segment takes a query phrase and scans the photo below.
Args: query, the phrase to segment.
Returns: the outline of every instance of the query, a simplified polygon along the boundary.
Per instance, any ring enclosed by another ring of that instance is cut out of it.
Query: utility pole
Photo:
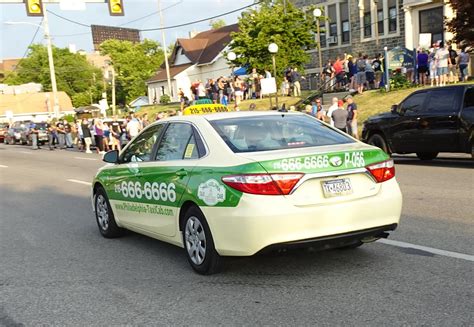
[[[53,97],[53,112],[55,118],[59,118],[59,104],[57,94],[57,87],[56,80],[54,63],[53,58],[52,43],[49,28],[47,11],[45,9],[44,13],[43,24],[44,35],[47,42],[48,61],[49,63],[50,75]]]
[[[173,98],[172,91],[169,66],[168,60],[167,47],[165,37],[165,33],[163,27],[164,27],[164,23],[161,5],[161,0],[158,0],[158,6],[160,14],[160,24],[162,36],[162,44],[164,52],[165,66],[166,70],[168,87],[169,95],[171,99]]]
[[[112,69],[112,104],[112,113],[114,117],[116,114],[116,100],[115,83],[115,71],[113,66]]]

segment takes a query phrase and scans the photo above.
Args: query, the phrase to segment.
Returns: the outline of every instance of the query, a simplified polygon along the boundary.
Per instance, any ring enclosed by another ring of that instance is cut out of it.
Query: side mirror
[[[395,104],[391,106],[391,112],[397,114],[398,114],[398,105]]]
[[[114,163],[112,164],[118,163],[119,155],[119,151],[117,150],[111,150],[106,153],[103,158],[103,161],[107,163]]]

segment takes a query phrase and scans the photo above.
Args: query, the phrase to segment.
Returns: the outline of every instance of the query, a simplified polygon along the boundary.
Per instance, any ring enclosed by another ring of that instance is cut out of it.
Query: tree
[[[101,71],[88,62],[85,56],[78,54],[71,53],[67,48],[59,48],[53,47],[53,55],[58,91],[65,91],[72,99],[75,106],[84,105],[82,100],[80,104],[75,101],[76,95],[85,92],[88,100],[86,104],[90,103],[90,97],[92,96],[94,102],[101,98]],[[16,85],[32,82],[41,84],[46,92],[52,90],[47,49],[44,45],[36,44],[31,46],[27,57],[21,60],[16,71],[5,78],[5,83]]]
[[[310,57],[306,50],[315,46],[314,37],[312,33],[316,28],[315,22],[313,20],[312,11],[306,13],[294,6],[290,1],[286,1],[286,15],[282,0],[264,2],[256,9],[251,9],[242,13],[238,23],[240,31],[232,34],[233,42],[229,45],[232,51],[237,54],[237,58],[233,63],[241,66],[246,65],[261,71],[266,70],[272,71],[272,57],[268,50],[268,45],[273,42],[277,44],[279,48],[276,58],[277,72],[277,77],[281,77],[287,67],[296,67],[302,72],[304,68],[304,64],[309,63]]]
[[[222,19],[218,19],[214,20],[211,20],[209,24],[209,25],[213,30],[218,29],[222,27],[226,26],[226,22]]]
[[[100,50],[102,55],[110,55],[116,76],[117,102],[124,104],[129,102],[138,97],[146,94],[146,80],[153,76],[164,60],[164,54],[160,44],[151,40],[146,39],[140,43],[133,43],[129,41],[111,40],[107,40],[100,45]]]
[[[455,17],[453,19],[449,20],[445,18],[446,24],[448,28],[448,31],[454,34],[453,41],[463,46],[474,46],[474,4],[472,1],[460,0],[450,0],[449,3],[452,7],[455,13]]]

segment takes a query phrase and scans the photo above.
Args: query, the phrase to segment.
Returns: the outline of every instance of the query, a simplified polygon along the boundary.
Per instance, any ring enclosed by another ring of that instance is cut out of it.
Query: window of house
[[[421,10],[419,14],[420,28],[420,33],[431,33],[432,37],[432,43],[436,42],[440,40],[443,41],[443,6],[435,8],[426,10]]]
[[[384,1],[380,0],[378,0],[377,5],[377,23],[378,33],[379,35],[383,35],[384,33],[384,13],[383,9]]]
[[[342,43],[349,43],[350,41],[350,31],[349,16],[348,3],[341,3],[340,6],[340,12],[342,28]]]
[[[368,38],[372,37],[372,29],[371,10],[371,0],[364,0],[364,9],[363,22],[364,38]]]
[[[396,0],[388,0],[388,5],[389,11],[388,9],[389,15],[389,32],[391,32],[392,33],[397,31],[397,16],[398,16],[396,4]]]
[[[322,21],[320,23],[320,40],[321,48],[327,47],[326,46],[326,30],[325,23],[326,22]]]
[[[336,5],[334,4],[328,6],[328,14],[330,25],[329,36],[333,36],[336,37],[337,35],[337,18]]]

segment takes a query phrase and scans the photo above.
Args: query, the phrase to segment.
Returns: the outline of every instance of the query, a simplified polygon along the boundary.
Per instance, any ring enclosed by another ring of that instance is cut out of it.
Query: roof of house
[[[11,111],[15,114],[23,114],[48,113],[48,101],[51,101],[51,107],[52,105],[53,97],[52,92],[42,92],[38,93],[8,94],[0,94],[0,115],[6,115],[6,111]],[[60,111],[71,111],[73,107],[70,97],[65,92],[61,91],[57,93]]]
[[[240,31],[239,30],[238,24],[231,24],[217,29],[213,29],[199,33],[192,38],[188,39],[177,39],[177,45],[173,53],[171,62],[173,62],[177,52],[178,46],[181,46],[184,54],[188,57],[193,64],[204,64],[212,62],[231,40],[231,33]]]
[[[230,42],[232,40],[231,35],[232,32],[238,32],[239,30],[238,24],[233,24],[217,29],[213,29],[196,34],[193,38],[178,38],[170,59],[170,77],[172,78],[190,66],[195,64],[198,65],[211,63],[224,49]],[[191,64],[187,64],[175,66],[173,64],[177,56],[179,48],[181,48],[183,53],[191,62]],[[157,74],[148,80],[149,84],[151,82],[162,81],[167,79],[165,70],[161,67]]]
[[[177,75],[193,65],[194,64],[185,64],[181,65],[175,66],[170,66],[170,78],[174,78]],[[161,70],[157,72],[154,76],[147,80],[147,83],[159,82],[160,81],[166,81],[167,79],[166,69],[162,69]]]

